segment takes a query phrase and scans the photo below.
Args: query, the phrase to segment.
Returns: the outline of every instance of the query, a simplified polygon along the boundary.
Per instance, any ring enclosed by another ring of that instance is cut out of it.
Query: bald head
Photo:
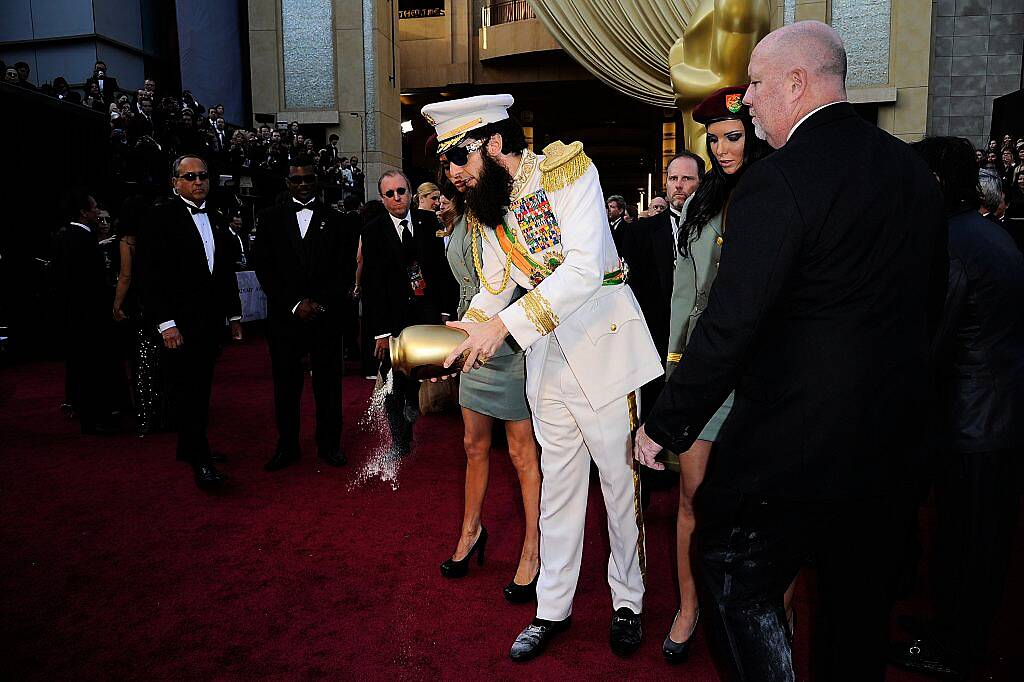
[[[844,87],[847,70],[847,60],[845,48],[839,35],[833,28],[819,21],[807,20],[788,25],[770,33],[755,47],[754,54],[762,53],[765,58],[777,63],[784,68],[803,67],[813,74],[831,83],[832,87]]]
[[[802,117],[825,104],[846,100],[845,81],[847,69],[846,53],[841,39],[833,28],[819,21],[801,21],[781,28],[767,35],[755,48],[750,57],[749,73],[751,84],[743,100],[750,106],[757,133],[776,149],[784,145],[792,128]]]

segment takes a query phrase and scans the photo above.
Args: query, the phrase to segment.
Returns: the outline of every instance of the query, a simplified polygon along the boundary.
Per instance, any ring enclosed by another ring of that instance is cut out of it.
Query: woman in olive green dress
[[[747,168],[770,151],[766,143],[756,138],[748,109],[741,102],[745,87],[730,87],[715,92],[694,109],[693,119],[706,126],[708,156],[711,160],[711,168],[695,192],[684,204],[678,238],[672,297],[670,331],[666,368],[669,375],[685,356],[685,346],[707,304],[725,241],[729,198],[740,177]],[[698,617],[697,593],[690,564],[690,541],[695,525],[693,502],[696,491],[703,480],[713,443],[732,406],[731,394],[712,418],[687,452],[680,454],[680,495],[676,529],[677,573],[680,595],[679,610],[663,643],[663,656],[672,664],[686,660]]]
[[[523,351],[506,343],[489,360],[486,365],[460,376],[459,397],[464,423],[464,445],[467,457],[464,510],[461,533],[454,555],[441,565],[442,574],[450,578],[466,576],[470,559],[476,554],[481,564],[487,540],[487,532],[481,521],[482,507],[488,481],[492,429],[494,419],[504,421],[509,453],[519,479],[525,514],[525,537],[516,573],[513,579],[504,589],[504,597],[511,602],[520,603],[535,599],[537,577],[539,573],[539,504],[541,479],[537,446],[525,394],[525,360]],[[474,259],[474,239],[479,252],[481,236],[468,226],[462,203],[463,178],[457,174],[453,176],[446,160],[442,155],[440,164],[449,182],[445,192],[452,204],[440,215],[448,233],[446,253],[454,275],[460,287],[458,314],[461,320],[480,286]]]

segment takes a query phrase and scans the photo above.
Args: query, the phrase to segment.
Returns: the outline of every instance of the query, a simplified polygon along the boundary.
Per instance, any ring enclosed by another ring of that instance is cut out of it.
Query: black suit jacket
[[[733,193],[720,269],[707,306],[692,335],[683,361],[670,378],[646,426],[653,440],[677,452],[685,451],[733,388],[737,391],[734,406],[719,435],[705,482],[743,492],[796,499],[838,500],[880,495],[906,487],[927,443],[927,405],[930,394],[928,355],[931,328],[940,314],[947,276],[945,218],[939,188],[928,168],[907,145],[859,118],[850,104],[829,105],[806,120],[783,148],[749,168]]]
[[[412,291],[401,248],[401,241],[390,215],[385,214],[368,223],[364,228],[362,240],[363,265],[361,286],[363,291],[364,315],[369,321],[371,334],[375,336],[386,334],[397,335],[408,325],[426,323],[439,324],[442,311],[454,314],[456,286],[445,256],[443,240],[435,235],[442,226],[433,212],[412,209],[412,217],[416,256],[426,285],[425,294],[416,307],[417,319],[410,318]]]
[[[960,453],[972,453],[1020,448],[1024,443],[1024,264],[1024,258],[1002,226],[979,215],[976,209],[967,208],[949,218],[949,283],[946,304],[935,342],[942,425],[939,442],[943,450]]]
[[[69,331],[88,336],[99,326],[110,320],[113,301],[111,288],[107,284],[104,260],[95,236],[77,225],[68,225],[61,228],[54,238],[53,255],[50,266],[63,320]]]
[[[107,75],[103,82],[103,87],[101,91],[104,101],[108,104],[116,99],[120,90],[117,80]],[[92,83],[100,83],[95,77],[90,77],[85,82],[83,87],[84,91],[88,93]]]
[[[674,264],[674,245],[672,239],[672,214],[667,210],[655,216],[641,219],[626,227],[619,253],[629,266],[629,283],[639,303],[660,356],[664,360],[667,352]]]
[[[216,334],[223,328],[225,318],[241,315],[241,306],[234,266],[236,247],[217,213],[209,213],[214,240],[214,266],[212,274],[208,267],[203,243],[187,205],[181,199],[175,198],[160,203],[152,209],[145,229],[139,233],[138,249],[143,307],[146,321],[154,326],[173,319],[187,342],[190,333]]]
[[[343,261],[345,227],[342,215],[317,201],[305,238],[301,236],[293,201],[289,200],[261,211],[257,218],[253,259],[257,276],[268,298],[268,317],[279,320],[295,318],[291,309],[302,300],[308,298],[332,310],[339,310],[345,295],[346,271]]]

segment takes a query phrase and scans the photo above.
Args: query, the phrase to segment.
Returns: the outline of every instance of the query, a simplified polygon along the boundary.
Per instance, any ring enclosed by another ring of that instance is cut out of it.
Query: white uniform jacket
[[[609,229],[598,172],[576,141],[568,146],[556,141],[544,149],[545,157],[526,150],[513,182],[511,205],[501,226],[478,226],[484,235],[478,256],[483,273],[480,292],[474,297],[463,319],[480,322],[498,314],[517,343],[527,352],[527,398],[535,405],[552,333],[593,410],[625,396],[664,372],[645,320],[632,291],[623,282],[622,266]],[[514,304],[509,306],[516,284],[529,291]]]

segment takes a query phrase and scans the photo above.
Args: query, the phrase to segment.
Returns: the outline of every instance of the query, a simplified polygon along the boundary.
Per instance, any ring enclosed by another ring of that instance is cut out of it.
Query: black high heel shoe
[[[528,603],[536,600],[536,588],[539,576],[539,568],[537,573],[529,584],[525,585],[516,584],[514,580],[504,587],[503,592],[504,597],[509,603],[518,604]]]
[[[463,559],[457,561],[451,558],[442,563],[440,567],[441,573],[445,578],[458,578],[465,577],[468,573],[468,566],[470,561],[474,554],[478,554],[477,559],[478,566],[482,566],[484,562],[484,556],[485,548],[488,536],[486,528],[481,525],[481,530],[479,535],[473,546]]]
[[[664,657],[667,662],[673,665],[679,664],[687,660],[689,653],[690,647],[699,617],[699,608],[698,608],[691,631],[686,640],[681,643],[676,642],[666,635],[663,645],[662,652]],[[681,612],[677,611],[677,613],[673,620],[673,626]]]

